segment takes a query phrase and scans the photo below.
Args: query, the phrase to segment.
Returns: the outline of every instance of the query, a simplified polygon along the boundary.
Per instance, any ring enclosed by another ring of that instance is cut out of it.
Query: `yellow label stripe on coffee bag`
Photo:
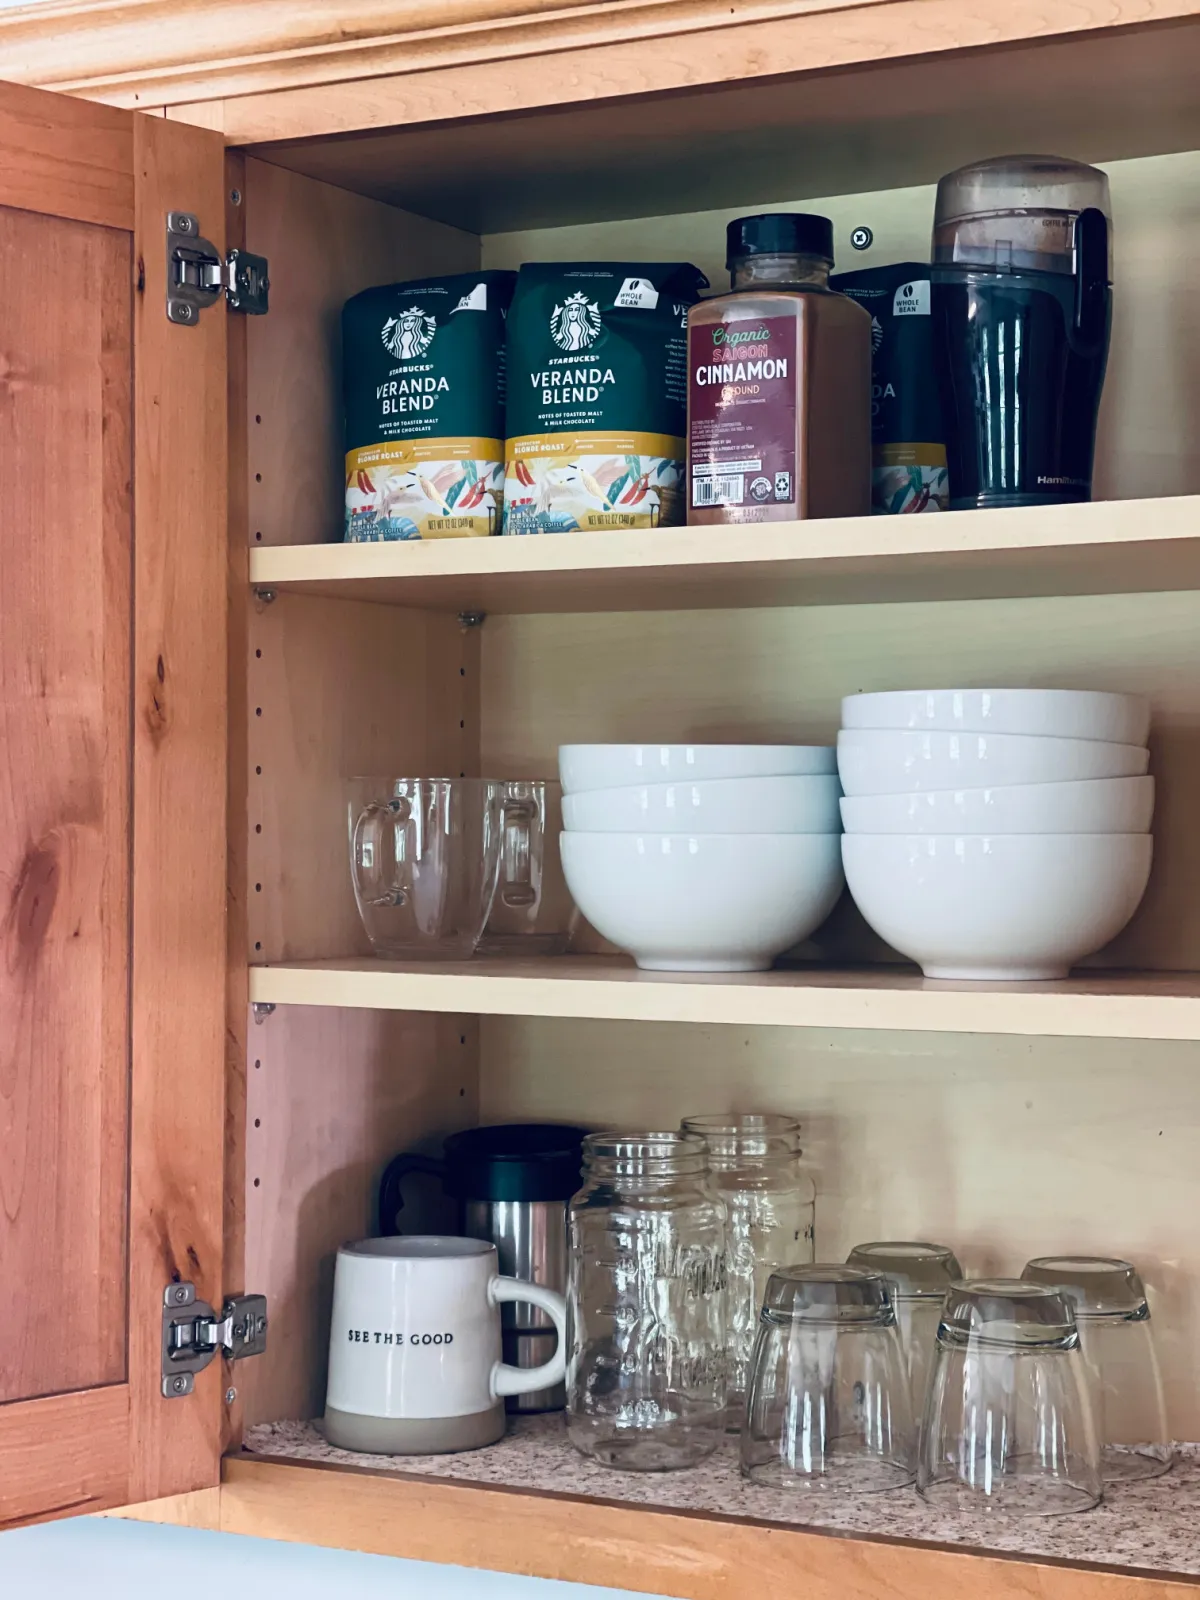
[[[621,432],[604,430],[582,431],[576,432],[565,431],[511,438],[507,442],[506,459],[552,458],[566,463],[582,457],[613,456],[636,456],[683,460],[686,445],[682,438],[663,434],[631,431]]]
[[[504,440],[464,436],[390,441],[349,451],[346,455],[347,478],[361,470],[368,470],[373,466],[410,468],[428,461],[499,462],[504,459]]]

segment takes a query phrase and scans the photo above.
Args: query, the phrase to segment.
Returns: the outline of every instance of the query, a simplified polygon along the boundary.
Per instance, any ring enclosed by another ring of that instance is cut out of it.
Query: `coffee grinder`
[[[1107,359],[1111,318],[1111,214],[1107,176],[1096,168],[1053,156],[1011,156],[982,161],[947,174],[938,184],[932,246],[931,297],[935,356],[944,410],[951,509],[1054,504],[1090,500],[1097,419]]]
[[[380,1234],[387,1237],[399,1233],[405,1180],[414,1173],[434,1176],[457,1205],[457,1227],[463,1235],[495,1243],[501,1273],[565,1293],[567,1282],[567,1203],[581,1183],[583,1128],[553,1124],[508,1124],[463,1130],[446,1138],[442,1160],[413,1152],[396,1156],[381,1177],[379,1196]],[[529,1367],[544,1364],[553,1352],[556,1335],[548,1315],[526,1301],[502,1306],[503,1359],[512,1366]],[[508,1412],[539,1412],[563,1408],[566,1394],[561,1383],[556,1388],[508,1397]]]

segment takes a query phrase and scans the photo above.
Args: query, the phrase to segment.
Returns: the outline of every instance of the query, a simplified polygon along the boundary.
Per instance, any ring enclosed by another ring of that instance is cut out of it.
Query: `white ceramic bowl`
[[[846,832],[873,834],[1053,834],[1070,833],[1099,834],[1148,833],[1154,806],[1154,780],[1150,775],[1069,782],[956,789],[854,797],[841,800],[841,812]]]
[[[846,796],[1057,782],[1141,775],[1147,771],[1150,756],[1143,746],[1053,737],[979,733],[843,730],[838,737],[838,768]]]
[[[832,746],[705,744],[658,745],[642,744],[574,744],[559,747],[559,770],[565,794],[643,784],[688,780],[702,781],[740,777],[831,774],[837,771],[836,753]]]
[[[827,834],[841,831],[838,803],[842,788],[835,774],[804,776],[778,776],[639,785],[567,795],[563,802],[564,827],[572,831],[607,833],[639,832],[725,834]]]
[[[842,839],[847,881],[857,906],[871,927],[894,948],[918,962],[928,978],[1010,980],[1061,979],[1077,961],[1108,943],[1132,917],[1146,888],[1154,843],[1149,835],[846,835]]]
[[[986,732],[1052,736],[1130,744],[1146,744],[1150,725],[1150,705],[1143,697],[1105,692],[1055,689],[984,689],[903,690],[850,695],[842,700],[842,726],[846,728]]]
[[[843,886],[839,834],[725,835],[563,832],[560,839],[565,879],[580,910],[603,936],[633,955],[639,967],[657,970],[724,972],[764,970],[781,953],[816,929],[834,907]]]

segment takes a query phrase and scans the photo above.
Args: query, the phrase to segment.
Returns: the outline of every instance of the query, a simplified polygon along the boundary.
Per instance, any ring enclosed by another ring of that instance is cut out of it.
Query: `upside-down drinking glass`
[[[1172,1457],[1162,1381],[1154,1344],[1149,1307],[1140,1277],[1131,1263],[1117,1258],[1068,1257],[1039,1257],[1027,1263],[1022,1276],[1027,1281],[1055,1286],[1068,1298],[1074,1310],[1089,1381],[1093,1413],[1102,1453],[1102,1471],[1105,1482],[1125,1482],[1156,1477],[1168,1470]]]
[[[883,1492],[912,1484],[915,1464],[915,1438],[902,1351],[885,1278],[841,1265],[813,1265],[778,1271],[768,1281],[758,1332],[741,1438],[741,1470],[753,1483],[831,1495]]]
[[[905,1357],[913,1416],[920,1423],[943,1303],[951,1284],[963,1276],[958,1260],[948,1247],[933,1243],[910,1241],[871,1242],[854,1247],[847,1258],[847,1264],[865,1271],[879,1271],[888,1282]]]
[[[1101,1497],[1100,1453],[1091,1410],[1086,1369],[1071,1304],[1058,1290],[1020,1280],[993,1279],[954,1284],[947,1295],[937,1334],[937,1344],[921,1430],[917,1485],[922,1498],[942,1509],[1048,1516],[1090,1509]]]

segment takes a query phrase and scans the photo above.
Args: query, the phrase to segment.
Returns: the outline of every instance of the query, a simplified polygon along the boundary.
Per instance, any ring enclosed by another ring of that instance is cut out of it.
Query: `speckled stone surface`
[[[1200,1445],[1183,1445],[1169,1474],[1144,1484],[1111,1489],[1102,1505],[1087,1513],[1044,1519],[936,1513],[924,1505],[913,1489],[851,1499],[821,1500],[748,1485],[740,1477],[734,1440],[699,1468],[674,1473],[642,1474],[608,1470],[579,1455],[567,1442],[563,1417],[558,1415],[513,1420],[504,1440],[486,1449],[452,1456],[394,1457],[358,1454],[331,1447],[312,1423],[289,1421],[258,1425],[246,1431],[245,1450],[266,1457],[333,1463],[378,1471],[496,1485],[550,1494],[582,1497],[847,1532],[989,1549],[998,1552],[1200,1576]]]

